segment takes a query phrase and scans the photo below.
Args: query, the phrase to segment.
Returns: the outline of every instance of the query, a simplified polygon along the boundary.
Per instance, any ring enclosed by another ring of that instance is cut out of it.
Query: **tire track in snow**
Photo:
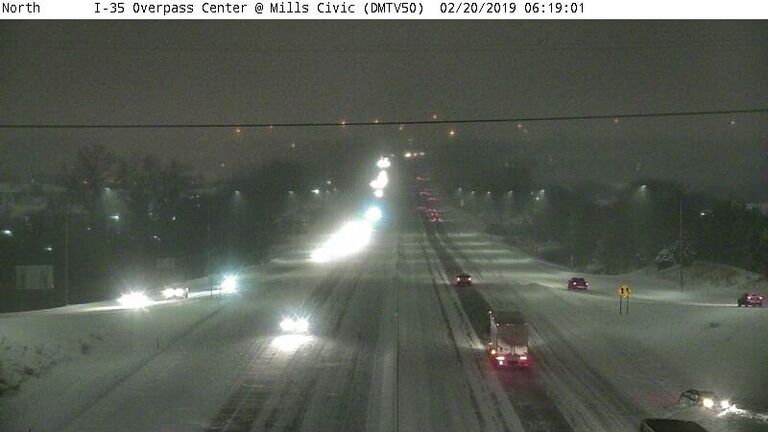
[[[184,331],[175,336],[160,349],[154,352],[150,355],[137,361],[134,365],[116,378],[114,382],[107,386],[101,391],[97,395],[93,396],[89,402],[83,406],[67,420],[52,429],[57,431],[66,430],[80,418],[85,415],[101,401],[139,372],[151,361],[175,346],[179,341],[188,336],[201,329],[222,311],[226,305],[221,305],[197,321]]]
[[[431,277],[431,284],[436,298],[437,298],[441,316],[445,324],[445,328],[447,333],[447,337],[451,344],[455,356],[458,363],[462,365],[461,355],[456,340],[451,329],[450,319],[447,314],[445,306],[438,290],[438,285],[436,281],[434,272],[425,247],[422,244],[420,245],[426,259],[427,267]],[[481,412],[477,397],[471,386],[466,386],[467,390],[469,391],[470,401],[479,425],[484,429],[486,424]]]
[[[542,383],[535,379],[527,379],[525,375],[534,371],[497,370],[497,376],[506,392],[509,400],[527,432],[564,432],[574,430],[559,408],[549,396]],[[477,335],[485,334],[485,324],[486,311],[490,308],[488,303],[474,286],[455,290],[464,310],[468,316],[482,315],[483,319],[469,319]],[[425,224],[428,238],[436,252],[447,274],[462,268],[451,254],[456,248],[451,239],[446,235],[444,230],[438,230],[430,225]],[[471,268],[478,269],[478,266],[465,256],[465,260]],[[442,231],[442,242],[438,235],[438,231]]]
[[[283,365],[270,364],[275,354],[265,359],[261,356],[266,346],[262,346],[255,354],[254,360],[250,362],[245,371],[245,377],[210,422],[207,432],[225,432],[248,431],[261,413],[263,407],[273,394],[275,384],[280,380],[281,376],[267,376],[268,372],[277,368],[281,371],[290,368],[290,364],[298,358],[310,355],[305,351],[293,356]],[[305,303],[303,310],[319,310],[329,301],[336,287],[342,282],[347,265],[335,270],[323,281],[317,286]],[[313,346],[309,351],[313,354],[325,348],[325,343],[318,347]],[[286,397],[285,392],[280,395],[278,400],[282,401]],[[300,421],[304,416],[293,417],[293,421]],[[361,274],[357,274],[356,283]]]
[[[451,282],[443,278],[443,274],[438,271],[437,276],[441,278],[443,284],[437,284],[431,260],[422,242],[421,247],[425,257],[431,277],[436,296],[440,302],[441,312],[458,360],[461,365],[465,363],[460,354],[457,342],[457,337],[454,333],[443,301],[442,296],[439,292],[438,285],[442,285],[446,291],[446,294],[454,307],[459,324],[463,330],[463,336],[466,338],[468,346],[472,347],[475,337],[472,330],[464,317],[465,315],[460,305],[450,293]],[[482,387],[486,396],[490,399],[491,405],[493,407],[494,419],[498,422],[497,426],[505,431],[509,431],[513,429],[502,411],[501,404],[495,392],[490,389],[485,381],[481,380],[478,382]],[[485,421],[482,416],[479,400],[472,386],[466,386],[471,396],[471,402],[480,423],[484,430]],[[471,357],[477,371],[482,374],[483,368],[477,355],[473,354]]]
[[[332,295],[324,296],[324,311],[319,314],[319,308],[314,309],[314,315],[328,318],[324,328],[329,329],[327,334],[319,333],[321,343],[292,357],[282,376],[271,390],[270,402],[254,420],[252,428],[267,430],[297,431],[302,430],[358,430],[364,428],[367,412],[367,398],[349,390],[366,378],[366,371],[372,368],[372,358],[363,354],[360,344],[344,341],[344,337],[355,338],[358,334],[350,335],[347,330],[358,330],[360,325],[350,326],[343,324],[349,321],[348,312],[367,313],[368,309],[353,310],[349,304],[362,293],[379,291],[361,288],[360,280],[367,272],[367,267],[376,262],[360,258],[355,268],[356,273],[353,280],[342,284],[335,288]],[[318,427],[314,424],[307,425],[307,421],[336,423],[331,427]],[[318,405],[322,408],[322,417],[306,417],[310,413],[316,413]],[[341,400],[335,395],[342,395]]]
[[[620,430],[633,431],[640,419],[648,415],[631,401],[625,397],[597,371],[575,352],[563,335],[542,316],[533,312],[532,308],[519,308],[525,311],[535,330],[539,329],[545,332],[535,332],[533,336],[538,338],[545,343],[540,347],[546,347],[550,344],[556,344],[561,347],[560,354],[569,357],[569,368],[558,358],[554,350],[547,350],[549,355],[535,356],[536,360],[542,363],[543,369],[551,373],[553,379],[576,379],[577,383],[571,382],[572,386],[577,384],[591,395],[580,400],[589,407],[590,416],[577,416],[583,420],[588,417],[592,417],[589,423],[594,423],[596,419],[605,430]],[[514,295],[516,305],[526,304],[520,295],[515,289],[507,291]],[[447,240],[452,250],[459,248],[451,240]],[[597,406],[596,401],[602,402],[602,407]],[[486,292],[492,299],[499,300]],[[505,304],[509,307],[511,302],[500,303]],[[471,263],[469,257],[463,258]]]

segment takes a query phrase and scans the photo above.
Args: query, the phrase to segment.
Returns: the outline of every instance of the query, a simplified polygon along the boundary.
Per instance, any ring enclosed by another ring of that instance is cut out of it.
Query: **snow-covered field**
[[[532,342],[556,400],[579,430],[593,430],[598,425],[610,424],[611,413],[596,412],[611,406],[593,402],[602,395],[624,400],[633,407],[631,416],[652,416],[694,419],[711,431],[768,431],[768,308],[737,308],[736,298],[748,289],[757,291],[763,286],[760,276],[736,269],[704,264],[685,269],[687,283],[682,293],[677,282],[677,268],[660,272],[650,269],[617,276],[575,274],[567,269],[531,258],[497,238],[483,234],[464,213],[447,210],[450,220],[446,243],[456,259],[476,277],[476,287],[493,307],[521,309],[536,329]],[[695,408],[679,408],[676,403],[680,392],[689,388],[712,390],[735,403],[736,407],[719,416]],[[624,282],[631,287],[630,314],[619,315],[618,286]],[[585,276],[591,283],[589,292],[569,292],[565,282],[572,276]],[[608,386],[596,384],[602,378]],[[618,429],[622,419],[614,419]]]

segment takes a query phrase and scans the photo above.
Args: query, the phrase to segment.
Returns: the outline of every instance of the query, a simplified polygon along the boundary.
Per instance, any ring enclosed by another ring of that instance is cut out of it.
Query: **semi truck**
[[[488,348],[489,355],[498,367],[529,367],[528,341],[528,326],[522,314],[518,311],[489,311],[490,333],[490,338]]]

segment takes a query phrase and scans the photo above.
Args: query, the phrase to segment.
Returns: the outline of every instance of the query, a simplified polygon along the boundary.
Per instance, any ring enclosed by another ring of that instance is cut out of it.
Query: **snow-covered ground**
[[[641,418],[649,416],[693,418],[713,432],[768,430],[765,357],[767,310],[736,308],[734,301],[748,275],[736,276],[736,288],[720,282],[707,285],[691,274],[689,288],[680,293],[675,280],[650,270],[616,277],[585,275],[593,283],[588,292],[569,292],[564,288],[571,271],[532,258],[481,232],[471,221],[451,212],[447,233],[429,238],[420,225],[394,214],[384,228],[375,233],[368,249],[337,263],[315,264],[306,259],[320,238],[299,238],[282,249],[269,263],[244,270],[240,294],[227,297],[210,296],[206,279],[191,282],[191,299],[158,303],[143,310],[124,310],[109,302],[0,316],[3,375],[13,389],[0,398],[0,430],[69,431],[205,430],[210,431],[283,430],[323,431],[338,430],[402,431],[635,431]],[[445,253],[474,275],[475,287],[494,308],[517,308],[524,312],[534,328],[531,343],[534,356],[533,373],[499,372],[490,366],[462,301],[445,266]],[[714,390],[738,406],[721,417],[675,405],[680,391],[692,387]],[[311,315],[311,335],[298,337],[281,335],[278,324],[282,316],[295,312]],[[633,287],[630,315],[619,316],[616,289],[620,282]]]
[[[313,233],[287,239],[274,248],[273,258],[266,264],[243,269],[239,273],[240,293],[224,295],[215,286],[212,291],[208,276],[183,283],[191,289],[189,299],[163,301],[160,286],[146,290],[154,302],[142,309],[129,309],[113,300],[34,311],[0,314],[0,430],[59,431],[127,380],[135,376],[153,361],[174,356],[181,342],[205,328],[226,326],[233,314],[242,313],[244,296],[259,296],[268,291],[274,293],[294,285],[310,286],[330,271],[325,267],[306,267],[310,248],[324,239],[324,235]],[[235,371],[216,374],[225,369],[209,363],[219,362],[225,367],[233,351],[216,353],[203,349],[198,364],[207,371],[203,383],[213,380],[227,381]],[[269,299],[281,296],[277,294],[263,295]],[[231,336],[224,334],[221,339],[225,341]]]
[[[40,311],[6,314],[0,315],[0,366],[0,375],[7,390],[0,401],[0,430],[61,430],[71,418],[84,411],[150,362],[173,352],[176,342],[205,326],[222,325],[225,316],[240,308],[242,294],[222,295],[216,290],[211,297],[207,277],[187,283],[191,288],[190,298],[185,300],[161,301],[146,308],[134,310],[121,307],[117,302],[104,302],[71,306]],[[266,289],[274,290],[296,281],[298,276],[288,274],[300,259],[284,256],[265,265],[244,270],[240,275],[241,288],[250,295]],[[322,277],[322,273],[303,273],[304,278]],[[216,362],[216,355],[210,355],[205,361]]]
[[[515,412],[486,364],[446,277],[420,229],[400,230],[395,215],[387,226],[375,233],[368,249],[335,263],[317,264],[306,260],[315,241],[298,241],[268,263],[245,271],[240,295],[210,298],[205,279],[189,300],[159,303],[144,310],[125,310],[108,303],[2,316],[0,324],[10,346],[38,344],[61,355],[24,381],[19,389],[0,398],[0,431],[143,431],[147,430],[226,431],[271,430],[335,431],[340,430],[401,431],[519,431],[523,429]],[[310,336],[282,335],[278,325],[282,316],[296,312],[310,316]],[[19,358],[19,365],[31,364],[30,358]]]
[[[677,268],[659,272],[651,269],[618,276],[578,275],[565,268],[534,259],[494,237],[482,234],[475,222],[464,213],[448,210],[444,212],[449,221],[445,244],[459,263],[475,276],[476,286],[494,308],[514,308],[524,311],[535,330],[532,344],[555,399],[578,430],[601,430],[600,425],[627,431],[637,427],[638,417],[651,416],[694,419],[711,431],[759,431],[768,429],[768,308],[737,308],[735,299],[745,291],[762,287],[759,276],[735,269],[703,264],[685,270],[687,283],[682,293],[677,282]],[[689,388],[712,390],[735,403],[737,407],[719,417],[698,409],[676,407],[679,392]],[[619,315],[618,285],[627,283],[632,289],[629,315]],[[569,292],[565,282],[572,276],[585,276],[591,283],[589,292]],[[612,409],[628,419],[599,411]],[[618,412],[623,405],[631,406],[627,413]],[[615,403],[602,403],[601,399],[615,399]]]

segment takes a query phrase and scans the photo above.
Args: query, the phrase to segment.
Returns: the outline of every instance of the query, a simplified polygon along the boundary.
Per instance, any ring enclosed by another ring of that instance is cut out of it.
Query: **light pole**
[[[206,269],[208,274],[209,282],[210,295],[213,296],[213,279],[211,265],[211,229],[212,207],[212,199],[209,194],[207,201],[207,226],[206,230],[207,234],[206,245]]]
[[[70,211],[69,204],[65,207],[64,222],[64,278],[63,282],[64,290],[64,304],[66,307],[69,303],[69,234],[69,215]]]
[[[682,293],[684,290],[684,280],[683,267],[684,255],[683,232],[683,199],[681,196],[679,203],[679,249],[680,258],[679,277],[680,289]]]

